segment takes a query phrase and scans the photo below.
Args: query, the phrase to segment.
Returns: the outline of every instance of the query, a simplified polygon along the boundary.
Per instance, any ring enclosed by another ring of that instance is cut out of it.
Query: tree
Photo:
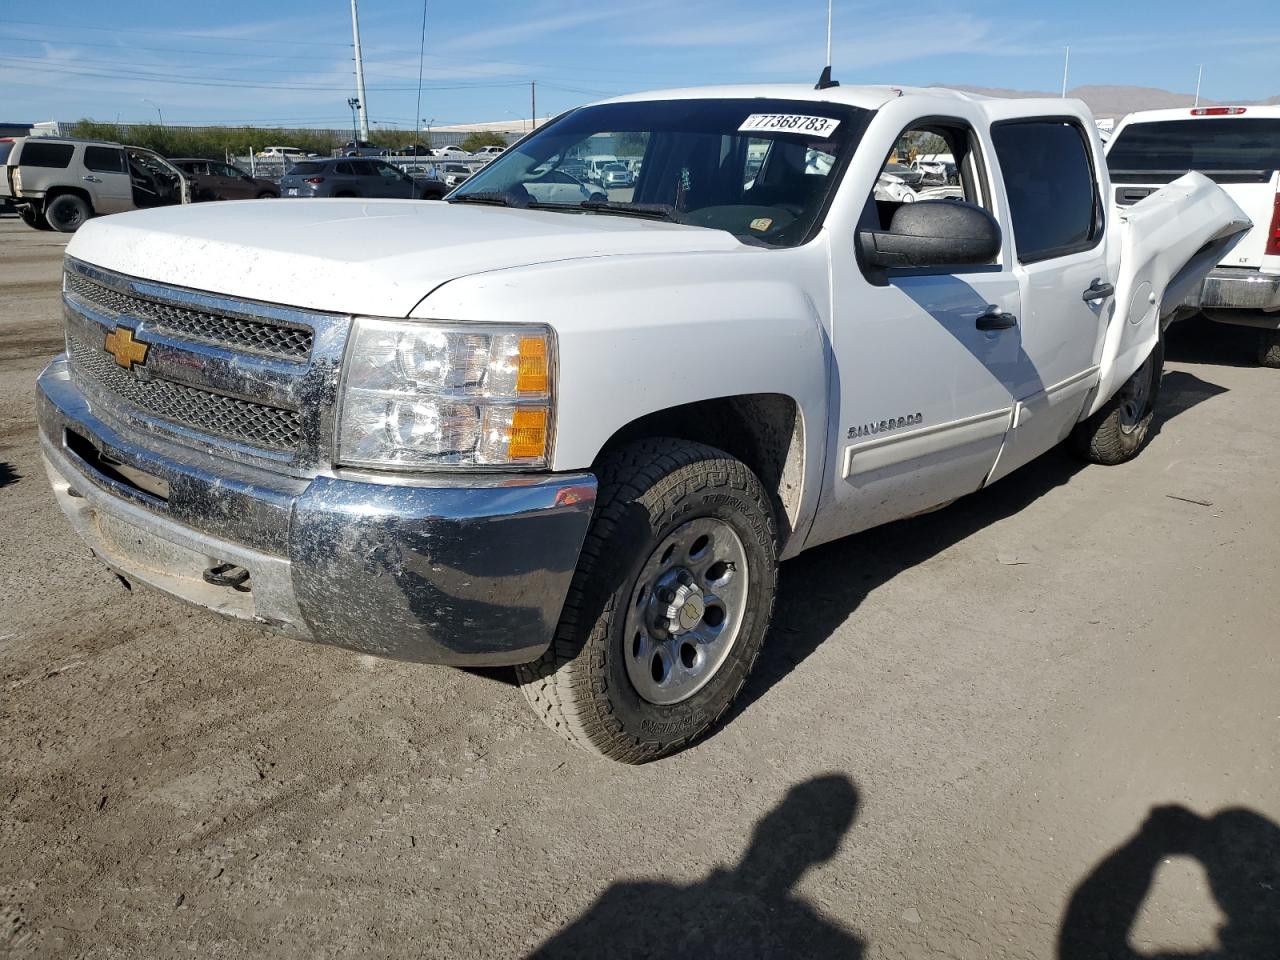
[[[468,153],[474,153],[487,146],[494,146],[505,147],[507,143],[506,137],[496,132],[471,132],[460,144],[462,150]]]

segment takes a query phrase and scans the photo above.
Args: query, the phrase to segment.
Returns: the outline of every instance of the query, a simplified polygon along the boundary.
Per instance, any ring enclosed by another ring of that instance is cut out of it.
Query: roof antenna
[[[839,82],[831,79],[832,46],[832,8],[833,0],[828,0],[827,34],[826,57],[827,64],[824,68],[814,89],[820,90],[840,86]]]

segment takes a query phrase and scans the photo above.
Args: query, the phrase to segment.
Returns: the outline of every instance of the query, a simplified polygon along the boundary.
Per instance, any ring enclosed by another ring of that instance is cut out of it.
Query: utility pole
[[[536,128],[536,118],[537,114],[536,107],[536,81],[531,81],[531,131]]]
[[[1065,49],[1064,66],[1061,97],[1065,98],[1067,94],[1069,63],[1070,48],[1068,45]]]
[[[369,131],[367,119],[367,106],[362,61],[362,54],[358,23],[357,0],[351,0],[351,6],[355,67],[356,87],[356,110],[358,111],[359,131],[358,139],[367,141],[369,137]]]
[[[1196,87],[1194,107],[1198,107],[1200,96],[1203,73],[1203,63],[1198,66],[1198,71]]]

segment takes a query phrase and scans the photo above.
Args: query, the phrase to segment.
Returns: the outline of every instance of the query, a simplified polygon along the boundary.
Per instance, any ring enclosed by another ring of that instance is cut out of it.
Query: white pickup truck
[[[1198,173],[1182,177],[1114,216],[1101,146],[1089,111],[1076,100],[992,100],[936,89],[786,86],[702,88],[625,97],[573,110],[508,149],[441,204],[350,199],[288,204],[229,203],[122,215],[88,223],[68,246],[64,284],[67,349],[38,378],[39,420],[53,491],[75,529],[120,576],[289,634],[377,655],[438,664],[512,665],[539,716],[573,743],[628,763],[662,757],[693,741],[726,712],[753,665],[770,624],[778,562],[823,542],[938,507],[992,483],[1068,438],[1092,461],[1120,463],[1143,446],[1160,379],[1163,304],[1179,302],[1250,223],[1224,192]],[[955,159],[963,198],[900,203],[876,198],[877,179],[899,143],[940,136]],[[621,149],[644,156],[637,182],[600,200],[539,201],[540,182],[577,156]]]
[[[1129,206],[1191,170],[1199,171],[1220,185],[1256,224],[1187,298],[1182,313],[1201,311],[1212,320],[1259,329],[1258,359],[1262,365],[1280,369],[1280,106],[1220,106],[1135,112],[1122,119],[1106,148],[1116,205]]]

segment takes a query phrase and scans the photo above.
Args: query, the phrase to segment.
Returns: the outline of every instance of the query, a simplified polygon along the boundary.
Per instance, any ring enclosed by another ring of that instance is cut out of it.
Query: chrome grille
[[[300,412],[255,403],[160,379],[144,380],[126,371],[106,352],[89,346],[68,335],[68,350],[74,370],[87,381],[144,412],[171,423],[252,446],[281,451],[297,451],[303,440],[302,419]]]
[[[155,328],[177,336],[229,349],[256,353],[288,360],[307,361],[314,343],[311,329],[211,313],[148,299],[113,289],[77,273],[67,272],[65,289],[96,308],[112,315],[127,314]]]

